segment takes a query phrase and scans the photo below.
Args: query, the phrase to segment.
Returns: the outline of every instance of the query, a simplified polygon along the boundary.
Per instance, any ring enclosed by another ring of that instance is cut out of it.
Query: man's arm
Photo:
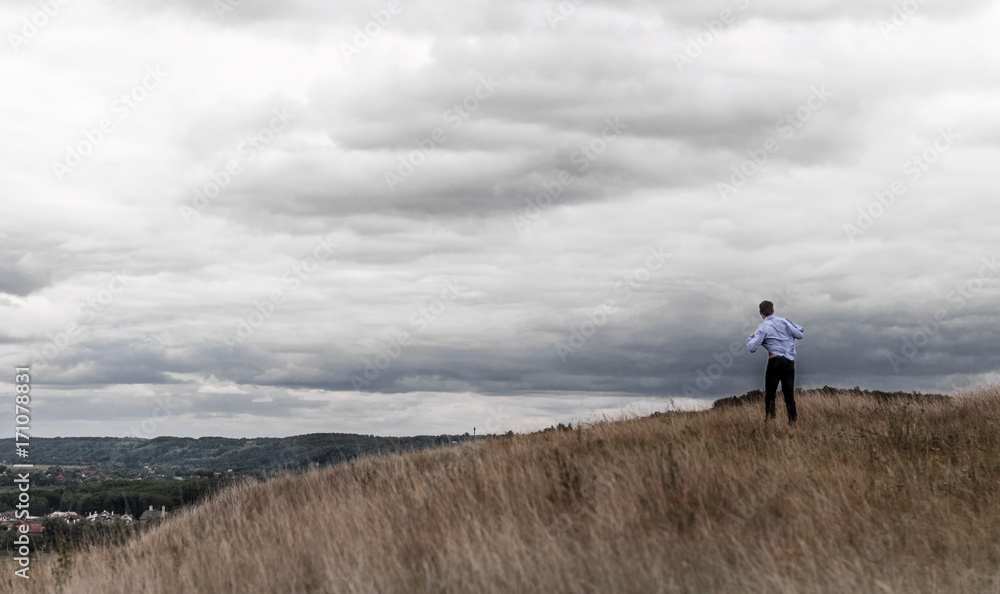
[[[752,353],[756,352],[757,348],[761,345],[765,337],[765,332],[761,324],[758,328],[756,332],[747,339],[747,346],[748,350]]]
[[[804,335],[804,328],[786,319],[788,329],[793,338],[798,339],[802,339]]]

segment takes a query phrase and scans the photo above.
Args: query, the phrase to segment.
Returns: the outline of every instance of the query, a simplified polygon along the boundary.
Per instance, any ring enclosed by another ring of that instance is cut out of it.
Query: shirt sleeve
[[[752,353],[756,352],[757,348],[761,345],[765,337],[765,333],[762,325],[757,328],[756,332],[747,339],[747,346],[748,350]]]
[[[790,334],[796,339],[802,339],[804,335],[804,328],[786,319],[787,324]]]

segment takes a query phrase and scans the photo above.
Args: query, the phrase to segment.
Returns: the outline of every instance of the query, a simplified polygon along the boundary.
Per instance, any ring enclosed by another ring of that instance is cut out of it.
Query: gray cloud
[[[211,4],[196,2],[112,2],[67,6],[15,48],[0,73],[13,84],[3,97],[2,191],[11,205],[0,242],[0,357],[9,365],[34,364],[40,434],[123,434],[145,420],[155,434],[288,435],[320,430],[396,434],[530,427],[633,406],[694,405],[760,387],[764,358],[741,350],[760,300],[789,292],[778,312],[807,327],[799,358],[799,384],[947,391],[996,374],[997,274],[990,266],[1000,222],[991,205],[1000,120],[995,113],[997,84],[982,74],[1000,67],[991,40],[992,3],[925,4],[890,30],[894,7],[863,2],[588,2],[553,22],[559,2],[481,3],[473,7],[411,2],[345,55],[379,4],[245,1],[221,18]],[[16,34],[38,5],[27,2],[0,10],[6,29]],[[53,167],[73,151],[87,154],[60,176]],[[173,411],[152,423],[155,400],[170,397]],[[877,201],[895,182],[905,188],[888,207]],[[166,74],[154,87],[141,88],[150,67]],[[932,149],[942,130],[951,130],[945,149]],[[732,22],[717,27],[724,8],[734,11]]]

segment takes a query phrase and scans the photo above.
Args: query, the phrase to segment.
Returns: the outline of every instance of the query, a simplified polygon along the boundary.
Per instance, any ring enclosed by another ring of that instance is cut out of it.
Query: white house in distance
[[[138,520],[142,521],[146,521],[159,518],[164,518],[167,516],[167,512],[165,510],[165,506],[161,506],[161,511],[154,510],[152,505],[150,505],[148,510],[144,511]]]
[[[117,520],[125,521],[126,523],[130,523],[133,521],[133,517],[129,514],[118,515],[113,512],[109,512],[105,510],[98,514],[97,512],[93,512],[87,516],[87,519],[93,522],[113,522]]]
[[[76,512],[69,512],[55,511],[50,513],[48,517],[57,518],[62,519],[69,524],[74,524],[78,522],[82,519]]]

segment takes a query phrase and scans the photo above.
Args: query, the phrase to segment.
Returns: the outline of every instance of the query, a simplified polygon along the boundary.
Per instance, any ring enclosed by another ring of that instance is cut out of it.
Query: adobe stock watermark
[[[93,128],[84,128],[81,134],[83,139],[65,147],[66,153],[64,159],[51,161],[51,166],[57,180],[62,182],[66,175],[74,171],[83,164],[84,160],[96,151],[115,130],[115,126],[129,117],[133,111],[148,98],[151,92],[159,88],[168,75],[158,66],[152,66],[147,68],[140,82],[134,85],[111,102],[112,116],[101,118]]]
[[[27,519],[29,515],[31,494],[31,471],[34,467],[33,463],[28,462],[30,455],[30,435],[32,431],[32,421],[31,412],[32,402],[31,385],[33,370],[29,367],[14,367],[15,390],[14,403],[14,452],[21,460],[12,464],[12,471],[17,473],[18,478],[14,479],[12,487],[16,485],[17,501],[14,515],[15,519]],[[17,539],[11,538],[8,542],[16,556],[12,558],[20,568],[14,571],[16,576],[30,580],[31,549],[27,523],[22,523],[16,527]],[[14,525],[9,530],[15,530]]]
[[[407,331],[400,331],[387,343],[377,340],[378,352],[372,357],[365,360],[362,371],[350,374],[349,378],[355,391],[359,395],[375,381],[401,356],[406,347],[412,345],[413,337],[427,331],[430,326],[450,309],[454,302],[468,292],[468,287],[461,285],[456,277],[446,282],[438,297],[420,306],[410,315],[408,322],[413,329],[412,333]]]
[[[893,351],[886,355],[894,373],[898,373],[907,365],[933,340],[938,337],[942,326],[965,307],[984,287],[987,280],[996,278],[1000,273],[1000,263],[995,255],[982,257],[976,275],[957,285],[946,297],[947,305],[936,310],[932,318],[921,321],[909,335],[901,339],[901,345],[898,353]]]
[[[497,407],[489,409],[488,416],[484,425],[484,434],[496,434],[503,433],[506,427],[504,409],[498,405]]]
[[[563,0],[553,9],[546,10],[546,18],[550,28],[554,31],[559,24],[565,22],[576,13],[580,6],[588,0]]]
[[[218,18],[223,21],[227,20],[231,14],[235,12],[239,8],[244,5],[245,0],[213,0],[212,5]]]
[[[189,225],[193,219],[204,211],[243,171],[246,164],[251,162],[274,142],[278,134],[286,129],[296,116],[286,108],[275,108],[267,125],[262,127],[248,137],[236,147],[235,155],[217,170],[213,170],[208,180],[194,190],[190,203],[179,205],[179,214]]]
[[[996,387],[1000,387],[1000,371],[994,371],[981,375],[976,378],[971,380],[967,377],[963,376],[963,382],[961,385],[952,380],[950,388],[948,392],[949,395],[956,395],[971,392],[978,389]]]
[[[449,140],[448,134],[443,127],[435,127],[426,137],[413,140],[418,149],[399,157],[397,168],[384,171],[384,178],[391,192],[398,192],[398,186],[408,179],[421,167],[425,164],[429,156],[439,147]],[[459,130],[467,120],[477,112],[483,103],[493,96],[502,83],[493,80],[492,76],[479,76],[479,82],[473,92],[444,112],[442,116],[444,123],[449,124],[453,131]]]
[[[908,182],[904,179],[894,179],[885,189],[875,192],[874,197],[866,207],[857,208],[858,215],[854,223],[845,223],[843,227],[845,234],[851,243],[868,231],[893,207],[897,198],[903,195],[909,188],[909,183],[917,182],[935,164],[940,160],[943,153],[948,152],[956,142],[958,136],[949,125],[948,127],[939,128],[937,137],[924,149],[919,153],[914,155],[903,164],[902,173],[908,177]]]
[[[738,15],[750,7],[750,0],[734,0],[737,9],[724,8],[720,11],[717,18],[702,21],[703,28],[693,36],[689,36],[683,52],[674,52],[673,58],[679,73],[683,73],[686,67],[693,64],[727,29],[736,23]]]
[[[561,197],[565,190],[574,184],[585,171],[607,151],[609,147],[617,142],[630,125],[622,123],[620,117],[606,119],[602,133],[579,145],[576,150],[569,159],[576,169],[575,173],[564,170],[559,172],[555,179],[542,183],[542,190],[532,198],[525,198],[526,206],[521,213],[511,214],[512,223],[519,233],[524,234],[528,232],[544,210],[550,207],[554,201]]]
[[[8,34],[8,39],[11,47],[15,54],[19,54],[22,48],[39,35],[42,30],[46,28],[61,11],[63,7],[69,4],[72,0],[37,0],[38,10],[21,19],[21,24],[17,31]]]
[[[254,301],[252,312],[237,319],[233,335],[226,339],[226,343],[231,349],[249,339],[285,302],[289,295],[299,290],[303,284],[319,270],[320,266],[331,258],[339,245],[333,242],[335,231],[316,240],[316,244],[311,253],[289,268],[282,277],[281,282],[262,299]]]
[[[150,438],[154,437],[160,424],[166,421],[180,406],[178,402],[174,399],[172,395],[168,394],[164,396],[157,396],[154,400],[154,406],[150,415],[138,423],[134,424],[127,432],[123,433],[120,437],[125,438],[131,437],[138,438]]]
[[[615,283],[613,292],[621,298],[609,298],[588,312],[585,320],[572,326],[565,341],[557,341],[554,346],[561,361],[565,364],[569,356],[580,351],[586,344],[608,321],[610,317],[619,311],[619,305],[627,302],[652,279],[655,272],[661,269],[668,259],[674,257],[661,246],[649,248],[644,265],[624,274],[622,280]]]
[[[697,370],[696,375],[695,385],[685,384],[682,389],[684,396],[692,398],[704,398],[706,392],[714,386],[735,363],[736,359],[748,354],[746,339],[741,340],[733,340],[726,349],[715,352],[712,356],[714,362],[707,365]],[[773,302],[777,311],[790,307],[793,303],[792,288],[787,288],[778,291]],[[750,336],[756,329],[762,320],[758,314],[752,314],[739,330],[746,336]]]
[[[732,166],[728,183],[720,181],[715,185],[724,202],[731,195],[736,193],[769,162],[771,156],[779,152],[782,147],[782,142],[792,138],[827,104],[833,93],[826,88],[825,84],[810,87],[810,93],[802,104],[795,109],[786,113],[775,123],[772,134],[758,147],[747,151],[748,157],[738,164]]]
[[[734,511],[736,516],[735,524],[742,526],[752,521],[766,508],[766,504],[786,486],[792,480],[786,470],[779,470],[773,479],[766,481],[761,481],[751,492],[747,498],[737,500]]]
[[[889,20],[879,20],[877,24],[880,32],[884,40],[888,41],[891,35],[897,32],[911,20],[921,9],[927,0],[906,0],[897,4],[893,4],[893,10]]]
[[[105,287],[99,291],[92,297],[78,304],[79,314],[76,320],[65,324],[62,329],[49,335],[50,340],[40,348],[31,351],[32,360],[31,365],[34,369],[41,371],[47,368],[48,363],[55,359],[61,354],[79,341],[85,328],[109,308],[116,298],[120,294],[128,287],[131,281],[124,267],[120,272],[112,272]]]
[[[372,18],[361,27],[356,28],[352,43],[341,43],[340,49],[349,65],[357,55],[370,46],[374,39],[390,24],[394,17],[402,13],[403,5],[397,0],[392,0],[382,9],[375,10],[370,13]]]

